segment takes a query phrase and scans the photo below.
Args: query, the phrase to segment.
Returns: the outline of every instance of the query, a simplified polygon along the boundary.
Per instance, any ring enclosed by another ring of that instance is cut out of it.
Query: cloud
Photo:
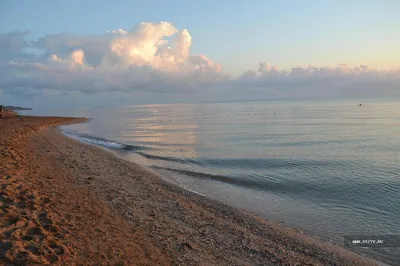
[[[333,97],[360,96],[358,97],[371,96],[400,95],[400,70],[384,71],[386,70],[374,70],[365,65],[350,67],[345,64],[341,64],[333,68],[321,68],[310,66],[305,68],[301,67],[297,67],[293,68],[289,71],[278,70],[275,66],[273,67],[266,63],[260,63],[258,71],[248,71],[238,78],[236,85],[248,88],[262,88],[266,91],[273,91],[276,98],[298,98],[321,97]]]
[[[128,32],[122,29],[118,29],[114,30],[108,31],[106,32],[109,33],[123,35],[127,34]]]
[[[0,63],[8,60],[17,59],[22,59],[26,57],[28,55],[23,51],[31,45],[25,40],[26,35],[28,35],[30,31],[14,31],[9,33],[4,34],[0,34]]]
[[[127,68],[132,65],[137,66],[149,66],[153,69],[165,71],[186,71],[191,69],[189,57],[189,52],[192,41],[191,35],[186,29],[180,30],[176,29],[171,23],[165,22],[155,23],[141,22],[130,31],[126,31],[122,29],[109,31],[105,34],[101,35],[85,36],[78,36],[67,34],[50,35],[44,37],[33,43],[33,46],[44,51],[44,57],[55,55],[61,58],[69,56],[73,52],[79,50],[83,52],[86,62],[90,67],[97,68],[108,68],[112,67]],[[216,64],[210,63],[209,65],[216,68]],[[204,60],[210,60],[203,55]]]
[[[85,67],[84,60],[84,52],[81,50],[79,49],[74,51],[66,58],[61,58],[54,54],[51,55],[49,60],[52,62],[63,64],[67,65],[72,68],[77,67]]]
[[[41,54],[38,60],[23,61],[16,59],[3,64],[2,68],[7,69],[7,73],[0,74],[0,88],[4,88],[11,94],[30,88],[39,93],[45,90],[52,90],[59,91],[64,94],[69,91],[77,91],[90,94],[119,91],[128,92],[145,90],[154,92],[199,90],[203,86],[211,83],[215,83],[224,76],[221,72],[221,67],[203,55],[190,55],[191,37],[187,29],[179,30],[167,22],[154,23],[142,22],[129,31],[121,29],[109,31],[102,35],[82,36],[67,34],[48,35],[31,43],[30,48],[40,50]],[[19,44],[19,53],[27,43]],[[5,36],[4,39],[11,41],[11,36]],[[24,40],[19,33],[19,41]]]
[[[82,50],[76,50],[71,53],[71,59],[73,63],[79,65],[83,65],[84,53]]]
[[[0,35],[0,91],[4,95],[12,95],[16,97],[52,96],[56,95],[97,94],[130,93],[134,96],[144,92],[155,93],[193,93],[197,95],[201,93],[214,100],[247,99],[329,97],[377,95],[398,95],[400,83],[400,71],[385,71],[372,69],[365,65],[353,67],[343,64],[332,68],[308,67],[294,67],[289,72],[264,62],[260,62],[257,70],[249,70],[237,78],[232,78],[223,72],[221,66],[202,54],[191,54],[192,37],[187,29],[178,29],[168,22],[151,23],[141,22],[130,30],[119,29],[111,30],[99,35],[75,35],[67,33],[48,35],[31,42],[25,41],[29,31],[21,32],[17,31]]]

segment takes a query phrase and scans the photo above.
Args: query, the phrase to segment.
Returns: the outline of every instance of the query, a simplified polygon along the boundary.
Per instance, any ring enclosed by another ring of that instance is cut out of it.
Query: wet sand
[[[324,243],[285,227],[183,189],[167,182],[138,165],[115,157],[112,153],[65,137],[54,126],[62,124],[84,122],[84,119],[45,117],[15,117],[0,120],[0,265],[44,265],[48,264],[63,265],[376,265],[378,262],[359,256],[340,247]]]

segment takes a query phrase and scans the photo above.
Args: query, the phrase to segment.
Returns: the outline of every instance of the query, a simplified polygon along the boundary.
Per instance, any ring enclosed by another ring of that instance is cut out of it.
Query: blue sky
[[[35,38],[50,34],[65,32],[77,34],[100,34],[107,30],[120,28],[128,30],[141,21],[157,22],[162,21],[171,22],[175,27],[188,29],[193,39],[191,52],[205,54],[211,59],[221,64],[225,72],[232,74],[239,74],[248,69],[255,68],[261,60],[286,69],[296,66],[334,66],[341,63],[352,65],[366,64],[373,67],[382,68],[400,67],[400,37],[398,33],[400,29],[400,1],[378,0],[349,1],[341,0],[331,1],[327,0],[281,1],[209,1],[134,1],[130,0],[116,1],[76,1],[24,1],[2,0],[0,4],[0,33],[16,30],[30,30],[31,34],[27,38]]]

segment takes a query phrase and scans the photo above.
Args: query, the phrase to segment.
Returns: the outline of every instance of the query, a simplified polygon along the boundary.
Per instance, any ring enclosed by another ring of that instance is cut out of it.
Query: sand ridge
[[[200,196],[168,183],[136,164],[119,159],[109,152],[90,145],[86,145],[65,137],[50,125],[83,121],[59,118],[32,118],[25,117],[23,121],[10,119],[7,123],[0,120],[1,138],[0,142],[1,160],[0,175],[1,179],[0,216],[1,232],[0,263],[79,265],[377,265],[378,262],[364,258],[335,246],[325,244],[289,229],[213,200]]]

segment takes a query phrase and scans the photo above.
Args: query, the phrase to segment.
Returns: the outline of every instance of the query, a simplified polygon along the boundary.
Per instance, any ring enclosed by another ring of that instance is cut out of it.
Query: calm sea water
[[[74,110],[73,115],[95,118],[89,123],[63,127],[65,133],[74,138],[110,149],[119,156],[143,165],[159,173],[170,181],[190,190],[244,209],[266,218],[281,222],[322,239],[340,244],[345,234],[400,234],[400,103],[391,101],[368,102],[342,101],[325,101],[313,102],[301,101],[281,102],[256,102],[201,104],[148,105]],[[394,264],[400,264],[400,248],[382,249],[360,249],[356,252],[378,255]]]

